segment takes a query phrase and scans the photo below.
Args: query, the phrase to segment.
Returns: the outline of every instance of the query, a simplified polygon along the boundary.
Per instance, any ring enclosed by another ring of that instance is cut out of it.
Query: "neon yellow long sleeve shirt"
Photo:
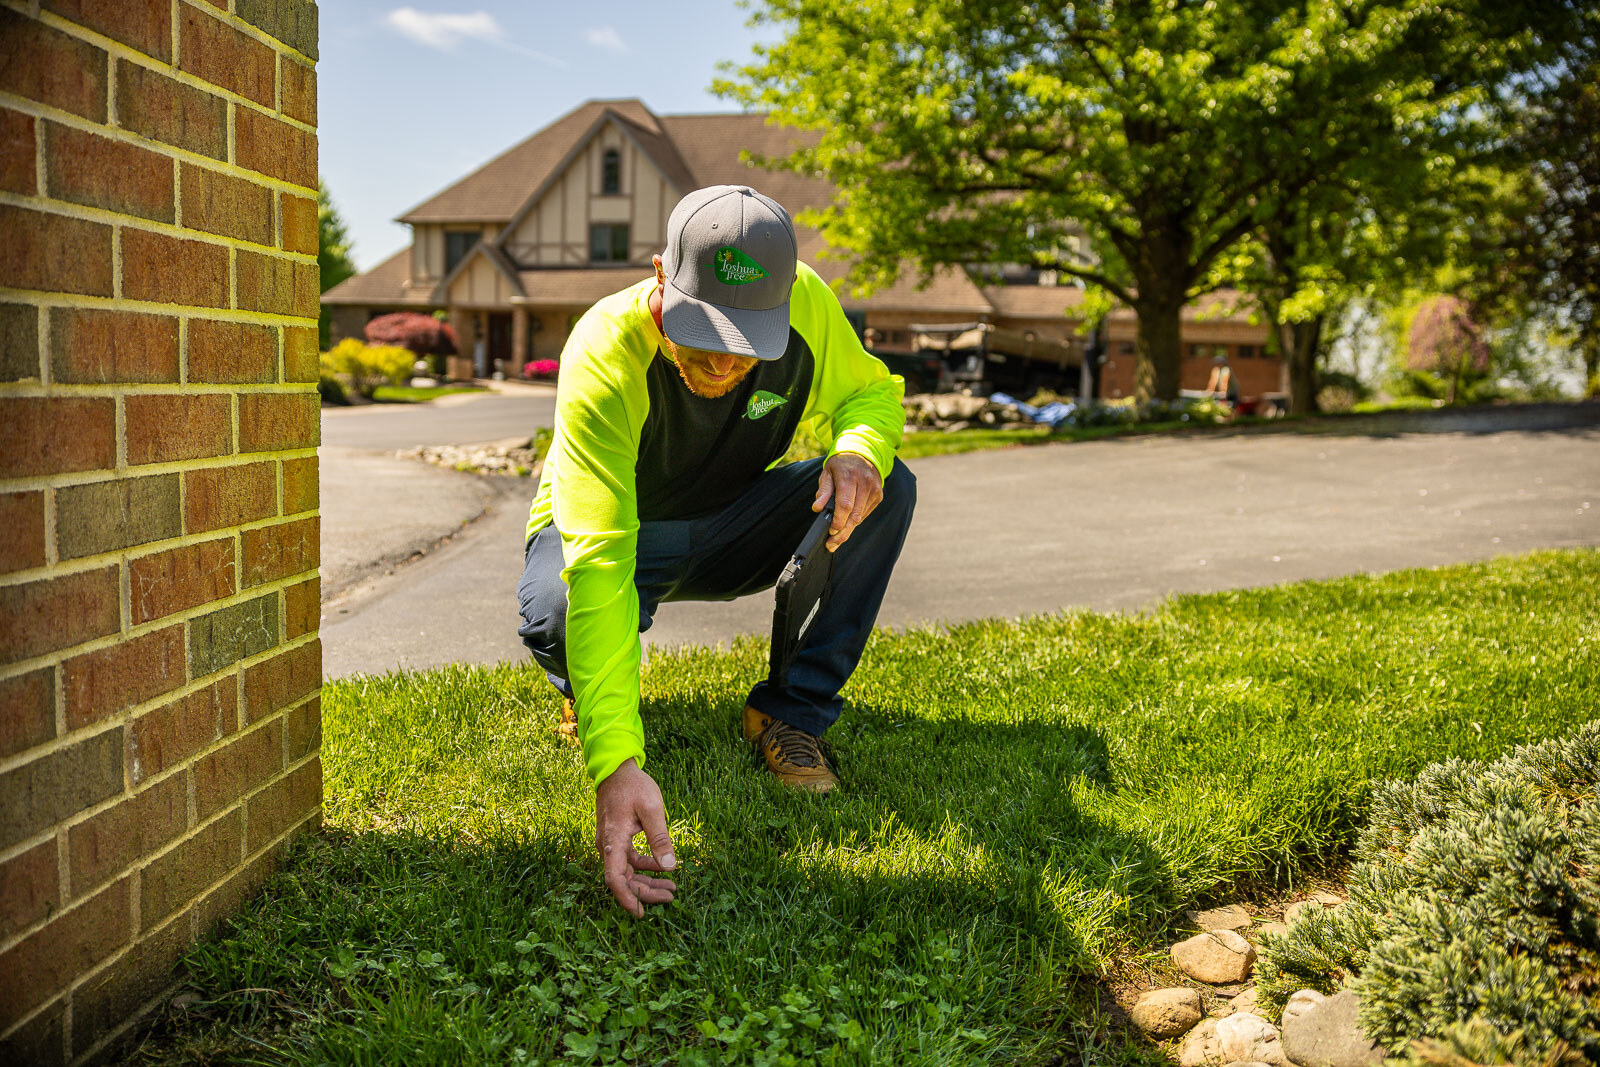
[[[643,767],[646,752],[639,710],[639,605],[634,580],[639,521],[705,515],[730,501],[761,471],[778,465],[797,427],[804,426],[834,454],[847,451],[865,456],[887,478],[904,431],[904,381],[863,349],[835,296],[813,269],[801,262],[791,294],[790,342],[783,358],[762,362],[726,398],[696,398],[679,379],[649,308],[653,277],[605,298],[581,316],[563,350],[557,392],[554,434],[525,532],[528,539],[552,521],[561,535],[567,599],[566,655],[588,777],[597,784],[630,757]]]

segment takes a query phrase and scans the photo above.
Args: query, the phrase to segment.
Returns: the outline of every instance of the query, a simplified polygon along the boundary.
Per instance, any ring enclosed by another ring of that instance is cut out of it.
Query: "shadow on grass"
[[[611,903],[592,846],[592,824],[564,802],[542,815],[510,816],[467,834],[326,830],[297,844],[279,874],[221,937],[193,951],[187,972],[203,1006],[147,1043],[143,1062],[193,1062],[250,1050],[264,1062],[512,1063],[568,1054],[581,1062],[767,1062],[766,1057],[839,1055],[837,1062],[1162,1062],[1152,1048],[1126,1037],[1095,980],[1096,949],[1085,942],[1086,906],[1170,897],[1171,881],[1151,849],[1080,812],[1074,791],[1110,789],[1106,744],[1093,729],[1068,724],[903,721],[877,707],[850,707],[832,754],[846,785],[823,799],[777,785],[733,732],[738,702],[649,701],[644,709],[654,771],[668,799],[682,869],[679,899],[635,922]]]

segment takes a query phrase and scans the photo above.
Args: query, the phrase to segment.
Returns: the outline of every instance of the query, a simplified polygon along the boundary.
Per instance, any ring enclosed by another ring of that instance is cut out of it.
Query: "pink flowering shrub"
[[[559,361],[550,359],[543,359],[530,361],[525,365],[523,374],[524,378],[545,379],[555,379],[559,370]]]

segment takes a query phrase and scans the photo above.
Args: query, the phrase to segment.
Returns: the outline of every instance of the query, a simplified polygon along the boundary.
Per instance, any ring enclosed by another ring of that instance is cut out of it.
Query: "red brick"
[[[117,1029],[171,983],[180,958],[192,943],[191,928],[188,914],[180,914],[155,931],[144,935],[128,952],[107,964],[77,987],[73,995],[71,1033],[75,1052],[81,1052]]]
[[[139,52],[166,63],[171,63],[171,0],[45,0],[43,7],[79,24],[130,46]]]
[[[0,822],[0,852],[26,840],[124,791],[123,730],[111,729],[34,758],[0,774],[0,811],[6,815]]]
[[[64,708],[68,730],[75,730],[122,710],[180,687],[187,681],[184,627],[180,624],[134,638],[126,638],[109,647],[66,660],[62,665]]]
[[[200,900],[195,907],[201,937],[206,937],[216,932],[219,924],[236,914],[243,903],[257,893],[281,857],[283,847],[280,843],[248,862]]]
[[[65,1013],[70,1000],[70,994],[65,994],[36,1014],[27,1022],[0,1040],[0,1063],[37,1065],[35,1067],[54,1067],[68,1063],[70,1059],[65,1046]]]
[[[131,394],[124,399],[124,418],[127,462],[131,465],[223,456],[232,454],[232,399],[227,393],[209,394]]]
[[[235,0],[233,7],[236,17],[259,28],[269,35],[312,60],[318,59],[318,9],[315,0]]]
[[[127,61],[118,61],[115,90],[119,126],[157,141],[220,160],[227,160],[227,102],[222,98],[191,86],[182,84],[155,70]]]
[[[184,775],[174,775],[146,789],[123,798],[115,805],[72,827],[68,835],[70,897],[79,897],[121,872],[136,860],[154,853],[184,833],[188,824],[187,785]]]
[[[306,457],[301,459],[283,460],[283,514],[290,515],[315,510],[319,505],[318,461],[316,457]]]
[[[320,640],[314,641],[289,649],[244,670],[244,704],[247,723],[258,722],[318,691],[322,681]]]
[[[242,547],[241,586],[245,589],[317,569],[319,562],[319,517],[313,517],[244,531],[241,536]]]
[[[176,220],[174,165],[172,158],[139,146],[52,122],[45,122],[45,154],[47,192],[54,198],[172,224]]]
[[[280,65],[280,96],[283,113],[312,126],[317,126],[317,79],[315,69],[287,55],[282,55]]]
[[[33,305],[0,302],[0,382],[40,380],[39,311]]]
[[[178,381],[178,320],[171,316],[102,309],[56,307],[50,309],[52,374],[57,381],[69,383],[174,383]]]
[[[67,912],[63,912],[43,928],[0,955],[0,1030],[6,1029],[81,974],[128,942],[131,932],[130,881],[123,878]]]
[[[188,382],[252,383],[273,383],[278,377],[278,331],[277,327],[195,318],[188,321]]]
[[[314,577],[308,580],[286,587],[284,591],[285,606],[284,611],[285,639],[290,640],[318,630],[320,621],[320,578]]]
[[[182,226],[267,245],[273,245],[272,190],[256,182],[183,162],[182,167]]]
[[[112,228],[106,224],[0,203],[0,232],[7,236],[0,244],[0,286],[112,297]]]
[[[320,759],[312,759],[247,800],[247,816],[248,834],[246,842],[246,853],[253,853],[265,847],[277,838],[315,813],[320,806],[322,794],[322,776]]]
[[[239,396],[239,448],[241,452],[273,451],[317,447],[320,436],[320,406],[317,394],[312,392],[293,393],[246,393]]]
[[[180,35],[179,66],[182,70],[269,108],[275,107],[275,53],[270,47],[242,33],[222,20],[195,7],[180,4]]]
[[[127,758],[131,780],[135,785],[182,763],[194,754],[237,729],[237,675],[227,675],[197,690],[142,715],[130,724],[127,737]]]
[[[320,273],[316,263],[305,263],[276,256],[264,255],[240,249],[237,253],[238,286],[237,297],[239,309],[316,319],[320,308]]]
[[[282,246],[285,250],[314,256],[318,254],[319,231],[317,202],[313,199],[284,192],[280,194],[282,227]]]
[[[139,477],[120,478],[63,487],[55,491],[55,529],[58,558],[65,561],[178,537],[182,531],[181,489],[177,472]]]
[[[184,472],[186,533],[195,533],[240,525],[273,515],[277,512],[276,473],[272,462],[254,463]]]
[[[0,573],[8,573],[27,568],[41,566],[45,564],[44,494],[40,491],[0,493],[0,530],[6,531],[0,542]]]
[[[30,849],[0,863],[0,942],[61,907],[62,899],[56,838],[51,837]]]
[[[119,631],[118,567],[111,567],[0,587],[0,662],[14,662],[57,650],[66,649],[92,639]]]
[[[141,873],[140,902],[140,930],[149,930],[240,864],[243,833],[241,812],[233,811],[200,830],[194,835],[150,863]]]
[[[322,719],[320,695],[290,710],[286,716],[285,723],[287,760],[291,765],[320,747]]]
[[[104,50],[11,9],[0,9],[0,40],[6,43],[0,54],[0,91],[8,91],[30,100],[60,108],[99,123],[106,122],[108,57]]]
[[[198,306],[226,308],[229,303],[229,251],[223,246],[125,227],[122,231],[122,295],[128,299]]]
[[[70,397],[0,397],[0,478],[112,468],[116,460],[114,399],[104,398]]]
[[[203,819],[234,804],[237,800],[278,775],[283,768],[282,719],[273,719],[257,729],[234,738],[221,748],[197,760],[193,769],[197,817]]]
[[[26,195],[35,195],[37,190],[35,125],[33,116],[0,106],[0,190]]]
[[[246,106],[236,106],[234,116],[235,140],[235,161],[241,166],[313,190],[317,189],[317,142],[314,134]]]
[[[318,381],[320,373],[319,362],[319,346],[317,328],[311,327],[284,326],[284,360],[283,379],[285,383],[305,383]]]
[[[228,536],[139,557],[129,562],[129,602],[131,623],[136,626],[162,617],[229,597],[235,592],[235,550],[233,537]]]
[[[34,747],[55,736],[56,710],[55,667],[47,667],[0,681],[0,760]]]

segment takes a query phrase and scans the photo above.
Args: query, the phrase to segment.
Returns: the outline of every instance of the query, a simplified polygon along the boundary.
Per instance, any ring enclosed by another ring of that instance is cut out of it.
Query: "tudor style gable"
[[[693,182],[670,142],[660,133],[608,110],[521,208],[496,238],[496,244],[519,270],[597,266],[648,265],[651,255],[664,247],[667,216]]]

